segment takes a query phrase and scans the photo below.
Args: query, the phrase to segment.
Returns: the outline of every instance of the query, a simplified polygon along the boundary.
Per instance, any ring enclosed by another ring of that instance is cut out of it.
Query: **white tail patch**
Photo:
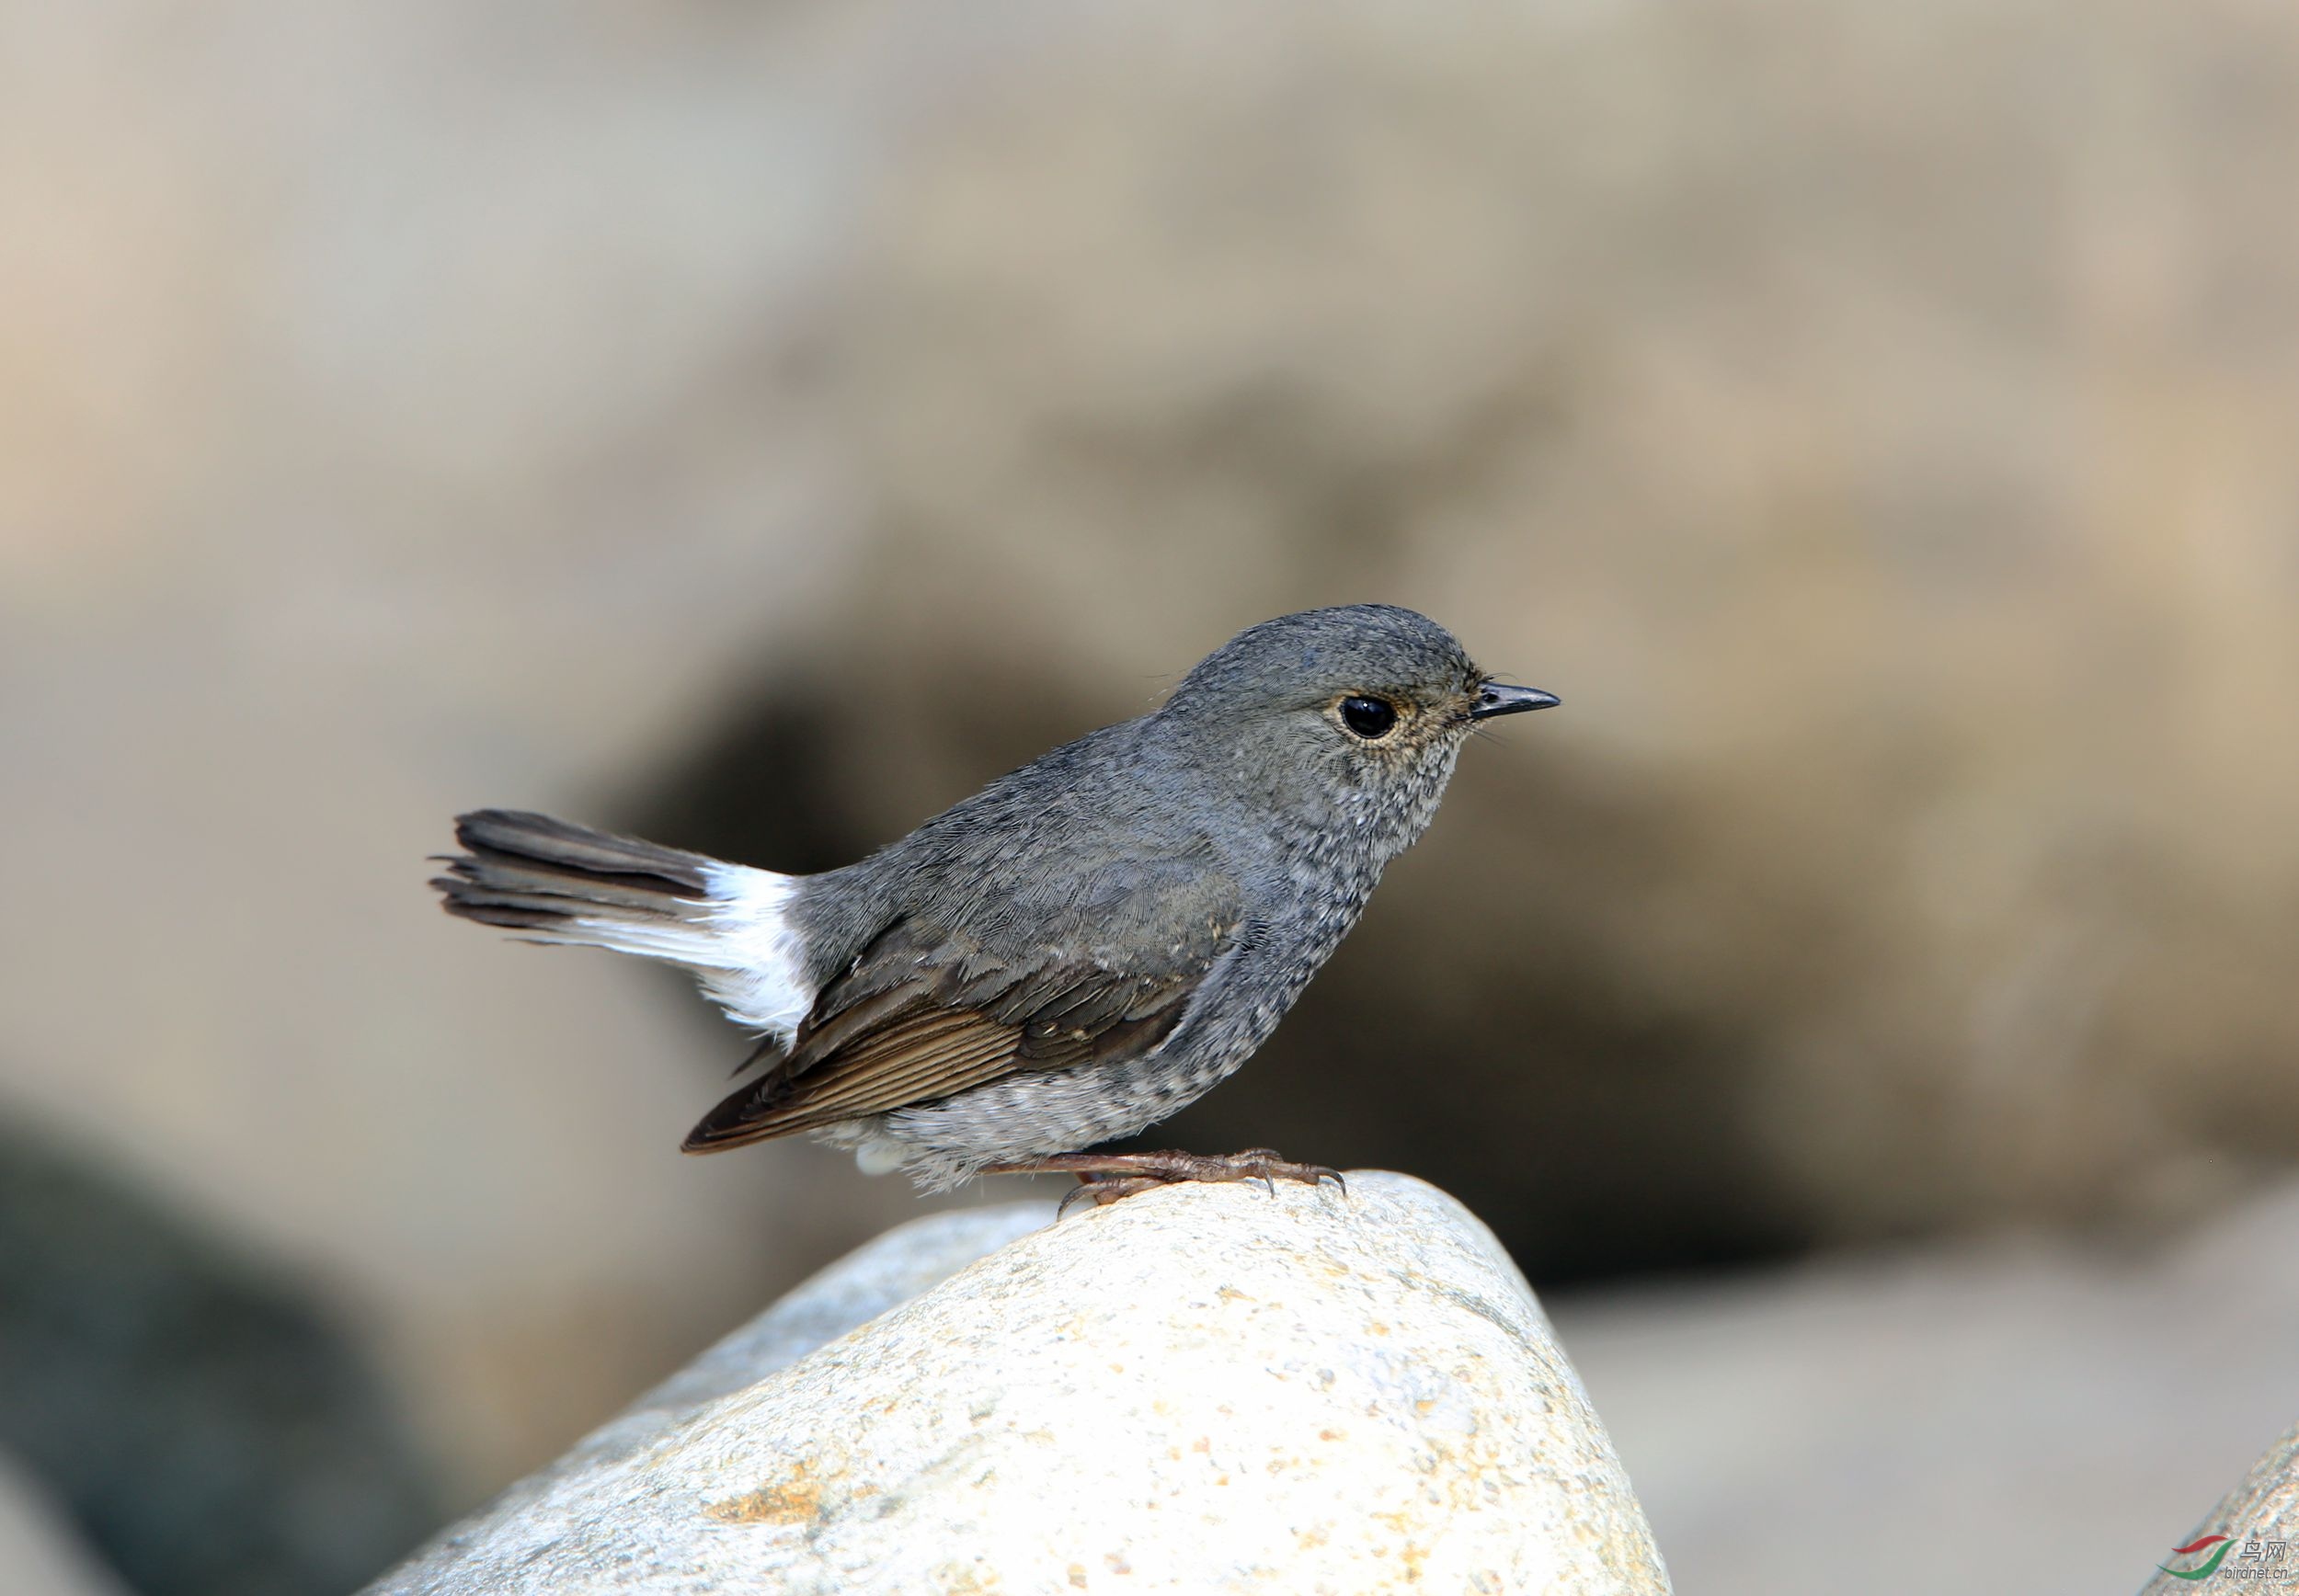
[[[538,938],[598,946],[681,965],[693,972],[706,993],[737,1022],[787,1041],[811,1009],[815,994],[805,976],[804,937],[785,911],[798,878],[745,866],[714,863],[703,872],[712,895],[692,920],[633,920],[595,916],[572,918],[563,932]]]

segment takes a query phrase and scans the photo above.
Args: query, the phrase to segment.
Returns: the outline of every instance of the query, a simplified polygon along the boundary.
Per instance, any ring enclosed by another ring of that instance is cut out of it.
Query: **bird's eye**
[[[1369,696],[1352,696],[1342,700],[1339,711],[1343,722],[1351,732],[1368,740],[1380,738],[1391,728],[1397,718],[1396,709],[1386,701]]]

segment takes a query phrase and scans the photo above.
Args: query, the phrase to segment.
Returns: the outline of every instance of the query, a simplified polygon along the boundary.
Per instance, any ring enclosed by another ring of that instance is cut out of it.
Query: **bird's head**
[[[1279,819],[1320,831],[1359,834],[1382,859],[1410,844],[1428,823],[1469,732],[1480,720],[1555,705],[1553,694],[1490,679],[1446,629],[1415,611],[1390,605],[1357,605],[1298,612],[1258,624],[1241,633],[1189,671],[1160,714],[1176,735],[1183,758]]]

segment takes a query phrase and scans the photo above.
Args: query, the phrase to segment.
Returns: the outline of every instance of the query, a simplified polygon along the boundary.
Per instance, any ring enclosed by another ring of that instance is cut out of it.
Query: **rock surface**
[[[2213,1546],[2167,1559],[2142,1590],[2141,1596],[2162,1596],[2195,1587],[2195,1574],[2210,1565],[2221,1565],[2225,1574],[2253,1584],[2253,1588],[2285,1588],[2299,1581],[2299,1558],[2292,1545],[2299,1540],[2299,1426],[2293,1427],[2264,1453],[2242,1481],[2179,1543],[2188,1545],[2214,1535],[2228,1542],[2224,1557],[2212,1557]]]
[[[818,1277],[598,1435],[372,1588],[372,1596],[537,1591],[1139,1590],[1315,1591],[1665,1592],[1667,1579],[1624,1474],[1538,1302],[1488,1231],[1452,1199],[1409,1177],[1354,1173],[1348,1193],[1240,1186],[1173,1188],[1046,1226],[1044,1204],[933,1217],[905,1227]],[[848,1335],[793,1361],[810,1327],[823,1335],[1024,1229],[1027,1232]]]

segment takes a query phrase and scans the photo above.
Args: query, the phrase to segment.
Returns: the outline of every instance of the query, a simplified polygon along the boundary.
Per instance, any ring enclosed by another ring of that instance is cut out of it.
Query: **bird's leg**
[[[1066,1154],[985,1166],[982,1174],[1074,1174],[1081,1183],[1063,1199],[1062,1208],[1081,1198],[1102,1206],[1156,1187],[1183,1182],[1262,1180],[1274,1196],[1275,1180],[1284,1179],[1315,1186],[1329,1179],[1346,1191],[1342,1173],[1327,1167],[1289,1162],[1272,1149],[1261,1148],[1228,1155],[1200,1155],[1178,1151]]]

